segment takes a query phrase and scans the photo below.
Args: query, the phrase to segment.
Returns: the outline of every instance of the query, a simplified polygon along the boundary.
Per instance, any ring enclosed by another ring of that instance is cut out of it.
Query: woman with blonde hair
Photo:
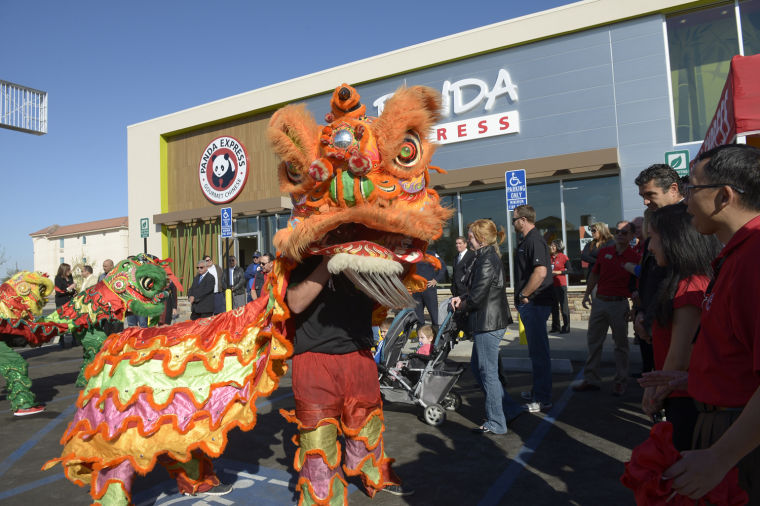
[[[522,407],[510,398],[499,380],[499,344],[504,334],[509,320],[504,271],[498,247],[505,239],[505,229],[498,230],[492,220],[481,219],[470,224],[468,232],[468,239],[476,255],[466,280],[467,293],[451,299],[451,305],[456,310],[464,312],[467,316],[468,326],[474,341],[471,359],[471,368],[476,380],[486,395],[486,419],[483,424],[473,429],[477,434],[507,434],[507,423],[523,412]]]
[[[588,263],[587,272],[587,278],[595,263],[600,249],[614,244],[614,239],[607,224],[603,222],[596,222],[591,226],[590,231],[592,235],[592,240],[586,244],[581,253],[581,260]]]

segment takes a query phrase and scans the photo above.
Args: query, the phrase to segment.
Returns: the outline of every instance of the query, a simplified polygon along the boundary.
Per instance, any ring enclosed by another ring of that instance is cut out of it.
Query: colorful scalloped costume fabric
[[[45,463],[46,470],[60,461],[69,480],[80,485],[90,485],[92,497],[103,504],[123,504],[129,500],[131,477],[134,473],[146,474],[160,461],[174,476],[188,477],[186,470],[177,471],[175,466],[194,463],[210,469],[208,458],[221,455],[227,443],[227,432],[236,427],[249,431],[256,423],[255,398],[272,392],[287,369],[284,360],[293,350],[282,333],[288,313],[283,301],[286,285],[283,266],[286,262],[278,262],[261,298],[238,309],[209,318],[189,321],[166,327],[130,328],[121,333],[110,336],[86,371],[88,382],[77,401],[78,410],[61,440],[64,447],[61,457]],[[186,493],[202,490],[203,480],[187,479]],[[210,485],[219,484],[212,471],[195,469],[196,474],[211,480]]]
[[[272,393],[287,368],[284,361],[292,348],[283,335],[283,324],[288,315],[283,300],[286,284],[282,269],[277,267],[267,284],[265,295],[241,308],[212,317],[167,326],[142,329],[134,327],[109,337],[86,371],[88,382],[77,401],[77,412],[61,440],[64,446],[62,457],[46,462],[44,470],[61,461],[68,479],[80,485],[91,484],[91,496],[105,504],[123,503],[123,496],[129,497],[129,475],[135,472],[146,474],[162,459],[171,461],[169,467],[194,461],[209,466],[206,456],[219,457],[227,444],[227,432],[236,427],[249,431],[256,423],[256,397]],[[197,492],[199,482],[189,484],[188,492]],[[113,472],[126,465],[126,472]],[[101,475],[109,475],[112,479],[104,480]]]

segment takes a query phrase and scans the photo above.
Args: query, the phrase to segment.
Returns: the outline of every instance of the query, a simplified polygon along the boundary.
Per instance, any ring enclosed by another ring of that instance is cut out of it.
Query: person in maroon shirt
[[[634,234],[630,225],[626,220],[617,223],[614,246],[610,246],[600,249],[596,262],[587,282],[586,289],[582,303],[584,308],[588,308],[593,288],[597,286],[597,292],[594,298],[588,323],[587,340],[589,352],[584,368],[584,379],[572,387],[576,391],[600,390],[601,380],[599,369],[603,345],[608,329],[611,328],[615,349],[616,372],[612,391],[613,395],[620,396],[625,393],[629,366],[628,322],[627,316],[630,309],[628,299],[631,295],[629,286],[631,274],[623,268],[626,262],[639,263],[640,255],[629,246]]]
[[[564,253],[564,244],[562,240],[556,239],[550,244],[550,248],[553,288],[555,300],[552,309],[552,319],[551,332],[570,333],[570,318],[567,294],[567,266],[569,259]],[[563,324],[561,328],[559,323],[560,313],[561,312]]]
[[[663,473],[663,479],[672,479],[672,490],[694,499],[702,497],[715,487],[734,466],[738,467],[739,485],[749,494],[749,504],[760,504],[760,356],[760,327],[758,291],[760,287],[760,270],[756,266],[760,242],[760,149],[745,145],[725,145],[705,152],[698,157],[685,187],[689,213],[693,215],[692,223],[699,232],[706,235],[714,234],[725,246],[713,264],[714,278],[707,290],[703,305],[699,332],[695,339],[688,374],[688,392],[696,400],[699,411],[694,437],[693,451],[682,452],[682,458]],[[682,385],[686,372],[651,372],[652,380],[671,378],[672,386]]]

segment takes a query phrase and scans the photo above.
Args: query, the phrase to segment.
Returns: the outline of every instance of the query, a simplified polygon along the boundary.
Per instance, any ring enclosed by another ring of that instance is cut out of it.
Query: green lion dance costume
[[[154,258],[141,254],[117,263],[102,281],[75,296],[72,300],[44,319],[44,323],[58,323],[82,342],[84,359],[76,385],[82,387],[86,385],[84,370],[92,361],[107,337],[115,328],[119,330],[126,311],[140,316],[153,317],[160,315],[164,310],[164,298],[169,294],[165,291],[168,284],[166,268],[170,260],[160,261]]]
[[[8,396],[14,415],[21,416],[33,414],[43,411],[43,407],[37,404],[35,396],[31,390],[32,383],[28,376],[28,366],[26,361],[6,344],[6,340],[18,335],[23,337],[33,344],[40,344],[58,334],[58,327],[53,325],[37,326],[36,334],[34,328],[35,318],[41,314],[48,297],[53,292],[54,284],[46,275],[36,272],[20,271],[0,286],[0,374],[6,379]]]
[[[330,275],[346,280],[371,302],[367,318],[379,323],[390,309],[414,305],[409,292],[424,290],[425,280],[415,274],[414,264],[424,259],[437,265],[436,259],[424,256],[427,243],[441,235],[442,225],[452,212],[440,205],[437,193],[428,187],[428,169],[434,146],[428,141],[428,132],[437,119],[441,100],[436,92],[424,87],[401,88],[386,104],[382,117],[368,118],[355,90],[344,84],[334,92],[327,126],[319,127],[303,106],[289,106],[277,112],[270,121],[269,137],[282,162],[279,169],[281,191],[291,194],[294,207],[287,227],[275,235],[278,257],[258,299],[238,309],[212,317],[149,329],[131,328],[108,337],[85,373],[88,382],[77,401],[78,410],[62,438],[63,456],[46,463],[45,470],[60,462],[69,481],[89,486],[96,505],[128,505],[135,474],[147,474],[159,462],[177,479],[180,493],[189,494],[218,490],[221,485],[210,460],[223,454],[229,429],[252,430],[256,420],[255,398],[272,393],[287,368],[284,361],[293,354],[292,337],[298,330],[285,301],[291,275],[307,263],[327,256]],[[382,441],[384,426],[374,361],[368,369],[361,349],[356,360],[363,370],[361,379],[374,399],[362,409],[350,409],[352,392],[327,392],[327,396],[340,397],[349,407],[340,421],[327,411],[302,421],[298,410],[284,415],[300,425],[296,461],[302,504],[340,504],[348,501],[344,473],[361,475],[369,494],[398,483]],[[338,434],[345,436],[347,457],[342,468]]]
[[[165,288],[168,282],[165,269],[169,261],[159,261],[144,255],[139,255],[122,261],[98,284],[78,294],[69,302],[45,318],[37,320],[54,286],[45,274],[22,271],[0,286],[0,335],[4,336],[0,344],[0,372],[6,380],[12,409],[15,415],[20,416],[41,412],[44,408],[36,403],[27,372],[27,363],[20,355],[8,347],[4,341],[15,335],[23,336],[31,346],[38,346],[65,332],[72,332],[82,343],[84,359],[76,386],[85,386],[84,372],[113,328],[120,329],[122,320],[127,311],[143,316],[156,316],[164,310],[163,298],[167,295]]]

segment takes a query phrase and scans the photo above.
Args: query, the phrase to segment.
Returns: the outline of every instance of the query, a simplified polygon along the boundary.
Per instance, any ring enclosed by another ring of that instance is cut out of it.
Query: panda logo
[[[224,156],[214,155],[212,157],[213,176],[212,181],[213,185],[219,188],[226,188],[235,177],[235,168],[228,152],[223,155]]]
[[[198,165],[197,174],[201,192],[211,203],[218,204],[230,202],[240,195],[244,188],[250,170],[248,154],[243,144],[238,140],[229,136],[223,136],[212,140],[202,152]]]

